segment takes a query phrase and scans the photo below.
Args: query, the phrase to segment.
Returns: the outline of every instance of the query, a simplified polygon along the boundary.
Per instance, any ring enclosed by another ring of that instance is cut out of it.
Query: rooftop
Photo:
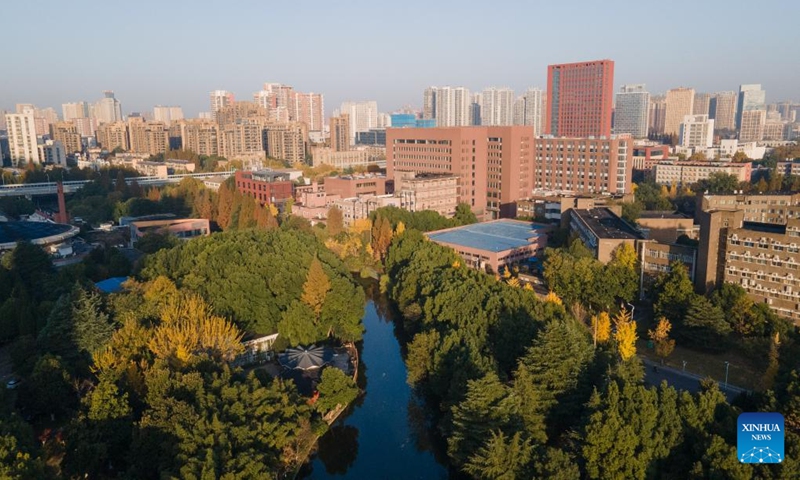
[[[744,221],[742,228],[746,230],[768,233],[784,235],[786,234],[786,225],[773,224],[754,222]]]
[[[53,243],[77,235],[80,230],[70,225],[45,222],[10,221],[12,222],[0,222],[0,249],[9,248],[13,248],[17,241],[26,241],[41,245],[42,244]]]
[[[630,225],[612,212],[606,208],[597,208],[593,209],[572,209],[599,239],[630,239],[634,240],[643,238],[641,234]]]
[[[648,219],[687,219],[691,218],[691,217],[680,212],[674,211],[642,211],[639,216],[639,218]]]
[[[433,241],[483,250],[493,252],[498,252],[523,247],[530,244],[530,239],[537,237],[540,233],[536,231],[543,227],[530,222],[503,219],[493,221],[473,224],[429,233],[426,235]]]

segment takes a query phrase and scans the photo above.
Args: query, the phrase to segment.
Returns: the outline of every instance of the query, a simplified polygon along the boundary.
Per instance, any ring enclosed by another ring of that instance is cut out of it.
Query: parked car
[[[21,382],[21,380],[14,378],[13,378],[6,383],[6,388],[10,390],[16,389],[19,385]]]

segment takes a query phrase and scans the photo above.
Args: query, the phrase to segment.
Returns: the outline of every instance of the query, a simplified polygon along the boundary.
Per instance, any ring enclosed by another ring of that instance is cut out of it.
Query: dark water
[[[361,351],[362,368],[359,374],[359,383],[365,393],[349,412],[338,420],[327,434],[320,439],[318,452],[304,478],[314,479],[340,478],[360,479],[447,479],[447,470],[434,456],[434,445],[429,434],[430,425],[422,402],[415,396],[406,382],[406,367],[402,357],[400,345],[395,335],[393,323],[386,309],[371,300],[367,304],[363,320],[366,330]]]

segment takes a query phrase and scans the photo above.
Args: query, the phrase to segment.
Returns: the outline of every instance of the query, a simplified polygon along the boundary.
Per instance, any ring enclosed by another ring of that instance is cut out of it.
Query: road
[[[645,382],[651,385],[658,386],[664,381],[679,390],[685,390],[694,393],[700,390],[700,381],[704,378],[700,376],[661,365],[642,358],[645,368]],[[741,393],[746,392],[745,389],[730,384],[726,386],[719,382],[719,388],[726,396],[729,402]],[[653,370],[655,366],[658,371]]]

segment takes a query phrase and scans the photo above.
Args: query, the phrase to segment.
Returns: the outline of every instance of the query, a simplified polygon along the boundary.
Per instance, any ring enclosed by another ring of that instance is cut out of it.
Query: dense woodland
[[[417,232],[410,229],[393,239],[385,262],[390,294],[403,315],[403,329],[413,338],[408,345],[409,382],[423,393],[439,412],[438,428],[447,442],[447,453],[453,468],[479,479],[548,478],[676,478],[795,478],[800,476],[800,444],[798,416],[798,353],[793,333],[786,332],[780,355],[774,357],[774,384],[758,394],[728,404],[714,382],[704,383],[701,393],[694,395],[663,385],[658,388],[644,386],[642,362],[635,355],[635,323],[626,311],[605,312],[606,301],[587,292],[579,283],[611,278],[612,270],[625,268],[624,252],[605,268],[584,260],[580,246],[574,244],[566,252],[550,253],[552,261],[570,262],[585,278],[576,285],[566,284],[565,297],[584,308],[565,308],[563,300],[553,292],[542,302],[530,291],[501,278],[497,279],[463,267],[458,257],[450,250],[427,241]],[[735,452],[736,418],[741,411],[782,411],[787,418],[787,462],[758,469],[738,463]],[[662,280],[659,312],[667,315],[668,284],[679,283],[672,279]],[[627,293],[624,282],[613,282],[616,291],[607,295],[624,298]],[[737,296],[723,291],[713,299],[723,303]],[[599,312],[583,321],[575,318],[575,311]],[[765,333],[782,328],[768,322]],[[669,341],[654,330],[654,338]]]

